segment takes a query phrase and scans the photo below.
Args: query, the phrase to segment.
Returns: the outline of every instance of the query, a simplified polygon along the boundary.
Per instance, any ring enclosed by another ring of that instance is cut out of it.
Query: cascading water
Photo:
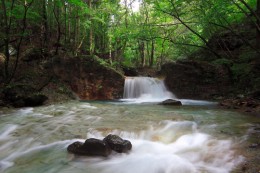
[[[176,99],[176,97],[170,92],[169,92],[165,86],[164,81],[156,78],[146,77],[128,77],[125,79],[124,94],[123,98],[126,100],[136,100],[142,102],[157,102],[162,101],[166,99]]]
[[[168,99],[172,99],[181,101],[183,105],[210,105],[215,104],[217,103],[199,100],[181,99],[177,98],[172,92],[168,91],[165,85],[163,80],[155,78],[147,77],[125,77],[124,93],[122,101],[126,101],[128,103],[148,103],[161,102]]]

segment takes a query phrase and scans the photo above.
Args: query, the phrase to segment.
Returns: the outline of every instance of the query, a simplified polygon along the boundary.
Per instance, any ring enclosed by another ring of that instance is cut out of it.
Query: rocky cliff
[[[27,51],[20,60],[17,72],[10,84],[6,85],[0,82],[0,106],[5,106],[10,105],[15,107],[34,106],[38,106],[46,103],[61,102],[77,98],[85,100],[108,100],[121,98],[123,96],[124,76],[112,68],[105,62],[94,56],[84,56],[76,57],[65,55],[54,56],[48,55],[47,57],[42,55],[41,51],[35,51],[37,48]]]
[[[161,69],[161,75],[165,76],[165,82],[167,87],[171,91],[179,98],[207,99],[212,99],[210,98],[216,97],[227,94],[231,88],[229,71],[223,66],[214,66],[207,62],[203,61],[185,60],[181,60],[183,61],[178,61],[170,63],[164,64]]]
[[[93,56],[79,56],[81,57],[65,58],[55,58],[54,60],[53,67],[55,75],[59,77],[63,81],[70,86],[73,92],[75,92],[80,99],[89,100],[105,100],[116,99],[121,98],[123,94],[124,80],[124,76],[118,72],[111,68],[104,62],[100,61],[97,57]]]

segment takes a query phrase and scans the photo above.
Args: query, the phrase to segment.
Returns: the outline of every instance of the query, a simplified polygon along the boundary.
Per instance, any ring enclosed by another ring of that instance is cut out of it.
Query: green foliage
[[[228,28],[232,28],[232,24],[241,22],[250,11],[244,4],[237,0],[141,0],[143,1],[133,0],[139,3],[140,7],[139,11],[134,12],[130,7],[130,2],[126,5],[120,0],[87,1],[77,0],[62,0],[50,1],[44,0],[38,1],[34,0],[32,5],[27,14],[26,23],[32,29],[28,29],[23,33],[19,32],[25,10],[24,1],[15,1],[13,8],[12,1],[5,1],[8,19],[11,19],[10,38],[17,39],[17,37],[30,37],[32,33],[41,34],[39,42],[43,42],[43,31],[50,37],[47,41],[51,45],[57,42],[73,49],[74,54],[81,52],[92,54],[99,53],[117,52],[113,58],[114,64],[140,65],[159,64],[169,60],[175,60],[186,56],[196,51],[202,47],[209,49],[207,42],[215,33]],[[244,0],[254,11],[256,8],[256,0]],[[231,65],[227,60],[219,58],[213,63]],[[0,43],[3,43],[3,36],[6,36],[2,28],[0,31],[1,38]],[[245,62],[247,58],[245,54],[239,58]],[[141,55],[144,55],[146,64],[142,64]],[[58,32],[60,32],[60,40],[55,39]],[[0,14],[3,18],[3,9],[1,7]],[[140,43],[144,43],[145,47],[141,49]],[[154,50],[151,43],[154,43]],[[4,21],[1,21],[2,26]],[[29,3],[33,1],[26,1]]]
[[[212,62],[213,64],[218,65],[224,65],[230,67],[231,67],[233,63],[232,60],[224,58],[220,59],[217,59]]]
[[[239,57],[238,61],[241,63],[248,63],[255,59],[258,55],[259,54],[255,51],[249,50],[244,50],[243,53],[240,54]]]
[[[231,68],[232,73],[233,77],[234,80],[237,81],[241,80],[245,78],[248,78],[251,71],[251,65],[247,63],[243,63],[241,64],[234,64]]]

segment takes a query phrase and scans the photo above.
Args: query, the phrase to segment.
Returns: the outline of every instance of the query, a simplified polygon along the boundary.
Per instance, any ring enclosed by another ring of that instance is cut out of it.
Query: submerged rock
[[[104,141],[109,145],[111,149],[119,153],[125,153],[132,149],[132,145],[130,141],[122,139],[122,138],[116,135],[113,135],[111,134],[106,137],[105,137],[103,141]]]
[[[79,155],[92,156],[102,156],[107,157],[110,153],[111,155],[111,149],[107,143],[101,140],[93,138],[92,138],[85,140],[85,143],[79,142],[78,141],[68,146],[67,151],[71,153]]]
[[[168,105],[177,106],[181,106],[182,105],[181,101],[170,99],[168,99],[164,101],[158,104],[161,105]]]

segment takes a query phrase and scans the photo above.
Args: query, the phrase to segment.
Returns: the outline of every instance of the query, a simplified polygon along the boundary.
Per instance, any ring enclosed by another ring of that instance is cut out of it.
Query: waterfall
[[[127,77],[125,80],[124,90],[124,94],[123,98],[126,100],[137,100],[147,102],[153,102],[162,101],[166,99],[172,99],[176,98],[172,93],[168,91],[164,83],[164,81],[156,78],[146,77]]]

